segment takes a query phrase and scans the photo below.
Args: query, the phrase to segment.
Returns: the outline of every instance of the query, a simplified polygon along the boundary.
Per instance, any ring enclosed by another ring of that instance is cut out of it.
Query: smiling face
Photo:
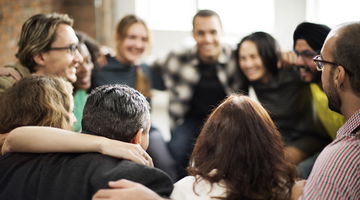
[[[94,67],[94,65],[91,60],[91,56],[88,49],[84,43],[80,44],[80,52],[83,58],[83,62],[81,62],[78,68],[76,73],[77,79],[75,83],[75,87],[78,88],[86,90],[90,88],[91,84],[91,76],[92,70]]]
[[[261,81],[265,82],[267,79],[267,71],[263,63],[258,51],[257,47],[255,43],[249,40],[245,40],[241,45],[239,51],[239,59],[238,61],[240,65],[240,68],[249,81]]]
[[[131,25],[130,25],[126,33],[126,37],[122,40],[118,38],[117,43],[118,41],[117,50],[117,58],[123,63],[129,64],[133,64],[138,61],[145,51],[149,45],[149,39],[148,32],[145,26],[141,23],[135,23]]]
[[[63,49],[61,50],[50,50],[35,56],[34,55],[34,59],[37,64],[35,68],[37,74],[44,75],[53,75],[65,78],[69,81],[73,83],[77,80],[76,73],[76,69],[79,65],[79,64],[83,59],[78,50],[71,52],[70,49]],[[78,39],[76,36],[74,31],[71,26],[64,24],[60,24],[57,28],[55,41],[51,44],[51,48],[56,48],[67,47],[78,44]]]
[[[201,60],[205,62],[213,62],[217,60],[221,52],[220,37],[220,36],[222,32],[221,24],[217,16],[210,16],[204,17],[198,16],[194,21],[194,23],[193,36],[197,44],[198,52]]]
[[[317,54],[304,39],[297,39],[295,43],[295,51],[299,54],[297,58],[296,65],[301,66],[300,71],[301,78],[306,82],[310,82],[314,80],[317,73],[316,66],[312,59]]]

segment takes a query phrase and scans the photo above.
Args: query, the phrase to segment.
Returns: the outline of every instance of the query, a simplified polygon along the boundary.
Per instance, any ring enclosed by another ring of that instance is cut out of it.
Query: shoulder
[[[93,155],[97,163],[92,165],[97,165],[97,169],[94,170],[93,176],[91,182],[99,188],[107,187],[107,182],[116,180],[125,179],[133,181],[142,184],[156,192],[161,195],[169,196],[172,191],[173,187],[172,181],[168,175],[164,172],[159,169],[135,163],[131,161],[126,160],[122,160],[98,154],[100,155]]]
[[[205,180],[200,178],[198,182],[196,182],[196,178],[193,176],[187,176],[180,180],[176,183],[174,185],[174,190],[171,196],[171,198],[176,200],[187,199],[211,199],[214,197],[226,197],[226,188],[223,182],[210,184],[209,182]],[[195,188],[194,186],[195,183]]]
[[[193,48],[183,48],[175,49],[171,51],[167,54],[159,59],[161,61],[164,63],[174,62],[178,62],[179,64],[192,62],[192,61],[197,59],[197,51],[195,47]]]

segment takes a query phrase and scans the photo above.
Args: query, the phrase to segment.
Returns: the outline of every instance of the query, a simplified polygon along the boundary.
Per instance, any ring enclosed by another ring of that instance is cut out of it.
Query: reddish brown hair
[[[294,183],[295,173],[295,168],[285,161],[281,136],[266,110],[258,103],[245,96],[237,94],[233,94],[226,99],[211,114],[204,126],[197,140],[190,160],[190,164],[188,170],[189,174],[195,176],[198,183],[201,177],[213,184],[222,180],[226,183],[227,197],[224,199],[289,199],[291,188]],[[217,169],[217,173],[209,174],[213,169]]]

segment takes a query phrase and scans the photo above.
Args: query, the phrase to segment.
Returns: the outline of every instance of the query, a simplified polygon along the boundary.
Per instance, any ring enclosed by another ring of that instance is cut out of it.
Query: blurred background
[[[166,54],[170,49],[177,48],[194,44],[191,33],[193,15],[200,9],[211,9],[217,12],[222,19],[224,31],[224,41],[234,46],[243,36],[255,31],[264,31],[273,35],[279,42],[283,50],[292,50],[292,34],[297,24],[304,21],[326,24],[331,27],[347,21],[360,20],[360,0],[354,0],[225,0],[30,0],[0,0],[0,66],[17,60],[14,55],[17,49],[17,43],[22,23],[32,15],[39,13],[59,12],[69,14],[75,21],[74,28],[85,32],[98,40],[101,44],[114,47],[113,37],[116,24],[124,15],[132,13],[138,15],[146,21],[152,33],[152,51],[146,60]],[[153,119],[162,130],[167,140],[169,138],[166,113],[167,98],[166,93],[156,91],[154,96]]]

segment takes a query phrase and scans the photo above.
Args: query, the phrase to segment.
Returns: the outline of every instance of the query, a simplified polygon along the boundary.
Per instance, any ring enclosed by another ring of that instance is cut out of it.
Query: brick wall
[[[16,61],[15,54],[17,50],[17,43],[20,33],[22,24],[30,17],[35,14],[42,13],[58,12],[63,13],[68,13],[75,21],[74,28],[86,32],[95,38],[95,14],[93,0],[0,0],[0,67],[7,63]]]

